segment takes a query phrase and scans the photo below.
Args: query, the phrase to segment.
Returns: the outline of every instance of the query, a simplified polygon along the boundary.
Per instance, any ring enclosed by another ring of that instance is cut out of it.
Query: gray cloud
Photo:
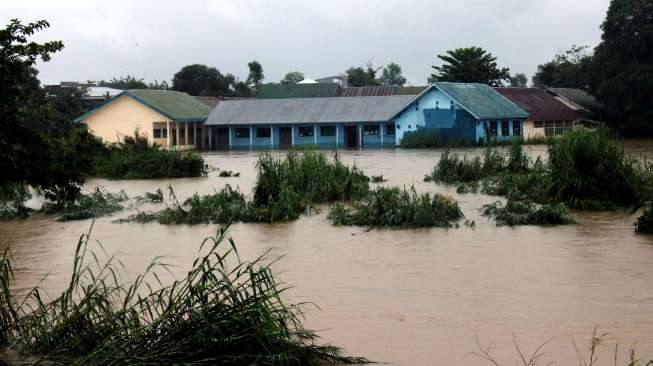
[[[600,40],[600,27],[610,0],[537,0],[371,1],[300,1],[226,1],[190,0],[170,2],[158,1],[24,1],[4,0],[0,16],[3,25],[15,17],[26,22],[41,19],[49,20],[53,27],[38,35],[39,40],[63,40],[66,48],[48,63],[39,65],[40,79],[49,83],[64,80],[94,80],[129,74],[149,80],[168,80],[185,64],[203,63],[244,78],[247,71],[246,63],[254,59],[262,62],[267,81],[278,81],[288,70],[299,70],[314,78],[340,73],[352,65],[363,65],[369,60],[379,66],[392,62],[400,63],[410,84],[424,84],[438,53],[457,47],[478,45],[495,54],[501,66],[510,67],[512,73],[523,72],[531,76],[539,64],[551,59],[554,54],[576,44],[595,46]]]

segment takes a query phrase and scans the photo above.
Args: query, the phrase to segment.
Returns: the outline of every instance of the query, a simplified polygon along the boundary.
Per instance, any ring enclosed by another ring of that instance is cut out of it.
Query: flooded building
[[[112,98],[107,102],[88,112],[74,121],[86,124],[92,133],[107,142],[119,142],[126,136],[134,135],[136,131],[151,142],[167,148],[200,149],[208,147],[208,140],[204,123],[211,109],[207,104],[183,92],[155,90],[129,90],[121,93]]]
[[[572,108],[544,90],[539,88],[519,88],[511,87],[509,88],[494,88],[502,95],[529,113],[529,118],[524,123],[523,136],[527,139],[558,135],[571,131],[581,118],[581,113],[576,109]]]
[[[523,133],[523,123],[528,117],[528,113],[487,85],[474,83],[460,83],[436,82],[414,97],[391,118],[395,123],[397,144],[406,134],[419,133],[427,133],[435,135],[445,141],[463,141],[478,142],[484,139],[510,140],[514,137],[521,137]]]

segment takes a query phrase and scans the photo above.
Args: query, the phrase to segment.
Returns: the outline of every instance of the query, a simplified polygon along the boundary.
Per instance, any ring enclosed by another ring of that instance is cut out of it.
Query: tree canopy
[[[378,70],[374,68],[370,62],[364,67],[361,66],[357,67],[351,67],[345,71],[348,79],[348,84],[353,87],[371,86],[375,86],[380,85],[380,81],[376,78],[376,74]]]
[[[523,73],[518,73],[516,74],[510,78],[510,86],[513,87],[527,87],[528,80],[525,74]]]
[[[382,85],[387,85],[402,86],[407,82],[406,78],[402,74],[402,69],[398,64],[394,63],[390,63],[383,69],[382,74],[379,80]]]
[[[261,84],[264,79],[264,74],[262,66],[258,61],[254,60],[254,61],[248,63],[249,73],[246,82],[254,91],[258,90]]]
[[[591,54],[588,46],[582,46],[574,45],[569,49],[554,56],[553,60],[543,64],[539,65],[536,73],[533,77],[533,85],[537,87],[561,87],[586,89],[590,79],[589,68],[592,58]]]
[[[119,78],[113,78],[108,82],[101,82],[100,85],[117,89],[125,90],[138,89],[147,89],[149,85],[144,82],[144,79],[137,79],[135,76],[128,75],[124,76],[120,76]]]
[[[181,91],[196,96],[229,96],[233,94],[232,88],[236,81],[234,76],[230,74],[223,75],[217,68],[199,64],[195,64],[185,66],[173,76],[172,90]]]
[[[290,71],[285,74],[284,78],[280,81],[280,84],[285,85],[291,85],[296,84],[301,81],[305,79],[304,75],[302,72],[298,71]]]
[[[437,81],[459,82],[472,83],[481,83],[493,86],[503,86],[505,82],[510,82],[510,74],[508,68],[498,68],[496,60],[498,59],[480,47],[469,47],[446,51],[446,54],[436,56],[444,63],[440,66],[431,66],[435,71],[428,80],[429,83]]]
[[[606,18],[601,27],[603,33],[601,42],[596,48],[592,63],[592,77],[589,81],[589,90],[604,104],[606,113],[618,122],[625,123],[626,127],[625,132],[631,135],[653,135],[653,113],[651,107],[651,97],[653,93],[653,0],[612,0],[609,7]]]

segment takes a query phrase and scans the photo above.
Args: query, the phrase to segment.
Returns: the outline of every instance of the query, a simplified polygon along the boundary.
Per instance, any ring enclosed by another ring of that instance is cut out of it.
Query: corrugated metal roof
[[[428,88],[428,86],[402,86],[404,87],[400,87],[395,90],[394,95],[418,95]]]
[[[529,113],[530,119],[535,120],[572,120],[580,117],[578,113],[548,93],[544,89],[536,88],[519,88],[511,87],[509,88],[495,88],[498,92]]]
[[[603,108],[603,106],[596,98],[585,91],[580,89],[566,88],[549,88],[550,91],[562,97],[567,99],[572,102],[577,104],[586,109],[593,111],[599,110]]]
[[[156,90],[137,89],[127,91],[126,93],[154,109],[164,114],[173,120],[202,120],[206,118],[212,109],[204,103],[184,92]]]
[[[336,92],[335,96],[340,97],[350,97],[373,96],[385,96],[394,95],[395,89],[398,87],[394,86],[364,86],[362,87],[353,87],[339,88]]]
[[[506,98],[488,85],[476,83],[461,83],[437,82],[433,85],[452,98],[478,119],[522,118],[528,118],[528,113]]]
[[[273,99],[296,98],[310,98],[331,97],[335,96],[336,91],[339,87],[338,84],[319,83],[305,84],[296,84],[286,85],[270,83],[260,86],[255,99]]]
[[[337,97],[327,98],[264,99],[252,100],[238,100],[221,102],[211,113],[206,121],[207,125],[262,124],[309,123],[328,123],[373,122],[388,121],[406,104],[411,100],[414,96],[381,96],[375,97],[340,98]]]

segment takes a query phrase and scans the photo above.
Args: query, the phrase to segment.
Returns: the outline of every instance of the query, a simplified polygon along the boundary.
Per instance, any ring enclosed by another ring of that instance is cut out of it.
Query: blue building
[[[528,113],[486,84],[436,82],[415,97],[391,118],[396,124],[396,140],[398,144],[406,133],[432,133],[446,140],[469,141],[478,142],[484,139],[511,140],[514,136],[523,136],[523,122],[529,117]]]
[[[209,115],[205,123],[208,130],[208,143],[210,149],[247,149],[278,148],[306,145],[351,148],[382,147],[398,146],[406,133],[435,133],[447,140],[461,140],[477,142],[485,138],[508,139],[523,134],[523,122],[528,118],[528,114],[489,86],[481,84],[464,84],[439,82],[429,86],[418,95],[399,95],[356,97],[335,97],[229,100],[220,102]]]
[[[396,146],[396,134],[392,118],[401,108],[409,103],[415,96],[376,96],[370,97],[287,98],[281,99],[229,100],[220,102],[210,114],[205,123],[208,127],[209,145],[211,149],[285,148],[293,146],[310,145],[351,148]]]

